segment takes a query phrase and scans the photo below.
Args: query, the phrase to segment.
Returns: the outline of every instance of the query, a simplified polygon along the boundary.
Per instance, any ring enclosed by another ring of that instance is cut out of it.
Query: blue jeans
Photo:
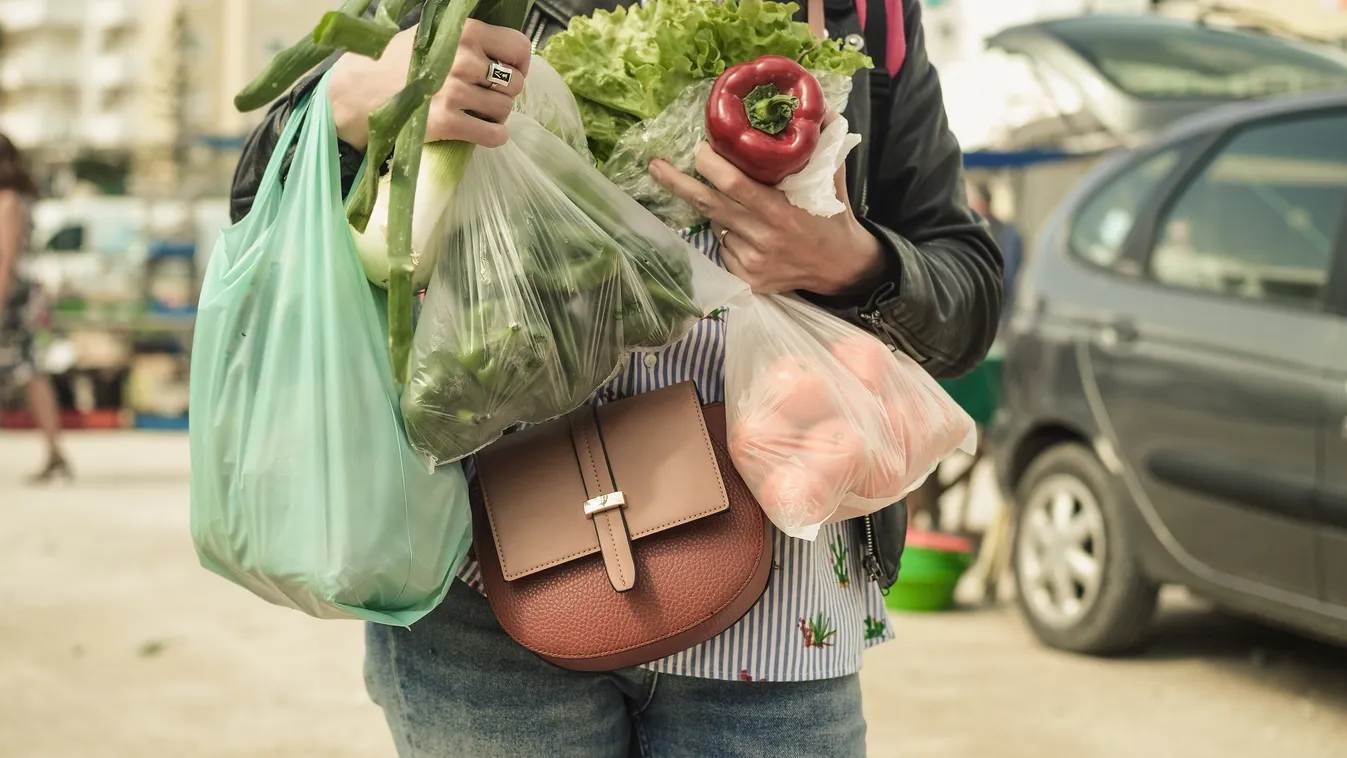
[[[441,607],[410,629],[371,624],[367,626],[366,683],[372,699],[383,708],[401,758],[640,758],[859,757],[865,755],[865,729],[858,676],[793,683],[751,683],[670,676],[636,668],[611,673],[590,674],[567,671],[543,661],[510,639],[499,626],[485,597],[457,581]]]

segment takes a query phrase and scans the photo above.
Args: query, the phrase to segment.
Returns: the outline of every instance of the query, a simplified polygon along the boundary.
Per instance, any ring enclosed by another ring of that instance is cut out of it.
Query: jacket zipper
[[[882,577],[882,567],[879,560],[875,541],[873,520],[871,515],[865,515],[862,520],[865,544],[865,554],[862,560],[862,566],[871,582],[881,583]]]
[[[868,324],[878,334],[890,338],[898,343],[896,347],[901,347],[903,351],[919,363],[925,362],[930,359],[921,351],[893,325],[886,321],[876,309],[860,314],[860,318]],[[895,345],[891,343],[886,343],[890,349],[894,349]]]
[[[536,53],[545,30],[546,22],[543,12],[535,7],[531,12],[530,24],[533,30],[530,35],[531,45],[531,50]]]

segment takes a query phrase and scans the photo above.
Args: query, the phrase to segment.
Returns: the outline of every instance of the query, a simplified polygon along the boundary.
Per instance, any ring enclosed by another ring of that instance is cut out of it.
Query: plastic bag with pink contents
[[[748,295],[732,304],[727,319],[726,407],[733,462],[773,523],[789,536],[812,541],[825,523],[866,515],[894,503],[922,484],[940,462],[958,451],[972,453],[976,443],[975,424],[969,415],[911,358],[890,351],[874,337],[793,295]]]

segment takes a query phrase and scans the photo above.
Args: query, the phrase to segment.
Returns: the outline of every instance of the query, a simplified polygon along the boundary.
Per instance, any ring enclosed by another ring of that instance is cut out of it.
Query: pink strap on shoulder
[[[903,10],[903,0],[885,0],[888,26],[886,34],[886,48],[885,52],[886,66],[891,76],[896,76],[905,58],[906,50],[906,34]],[[857,12],[862,29],[866,28],[867,0],[857,0]]]

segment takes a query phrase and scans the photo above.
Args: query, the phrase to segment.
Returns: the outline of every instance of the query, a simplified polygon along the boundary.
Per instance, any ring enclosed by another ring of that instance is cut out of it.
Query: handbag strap
[[[625,496],[616,486],[602,434],[594,408],[587,406],[572,413],[568,418],[574,449],[588,499],[584,504],[584,513],[593,523],[610,584],[618,593],[630,591],[635,585],[637,571],[631,543],[630,531],[624,514]]]

